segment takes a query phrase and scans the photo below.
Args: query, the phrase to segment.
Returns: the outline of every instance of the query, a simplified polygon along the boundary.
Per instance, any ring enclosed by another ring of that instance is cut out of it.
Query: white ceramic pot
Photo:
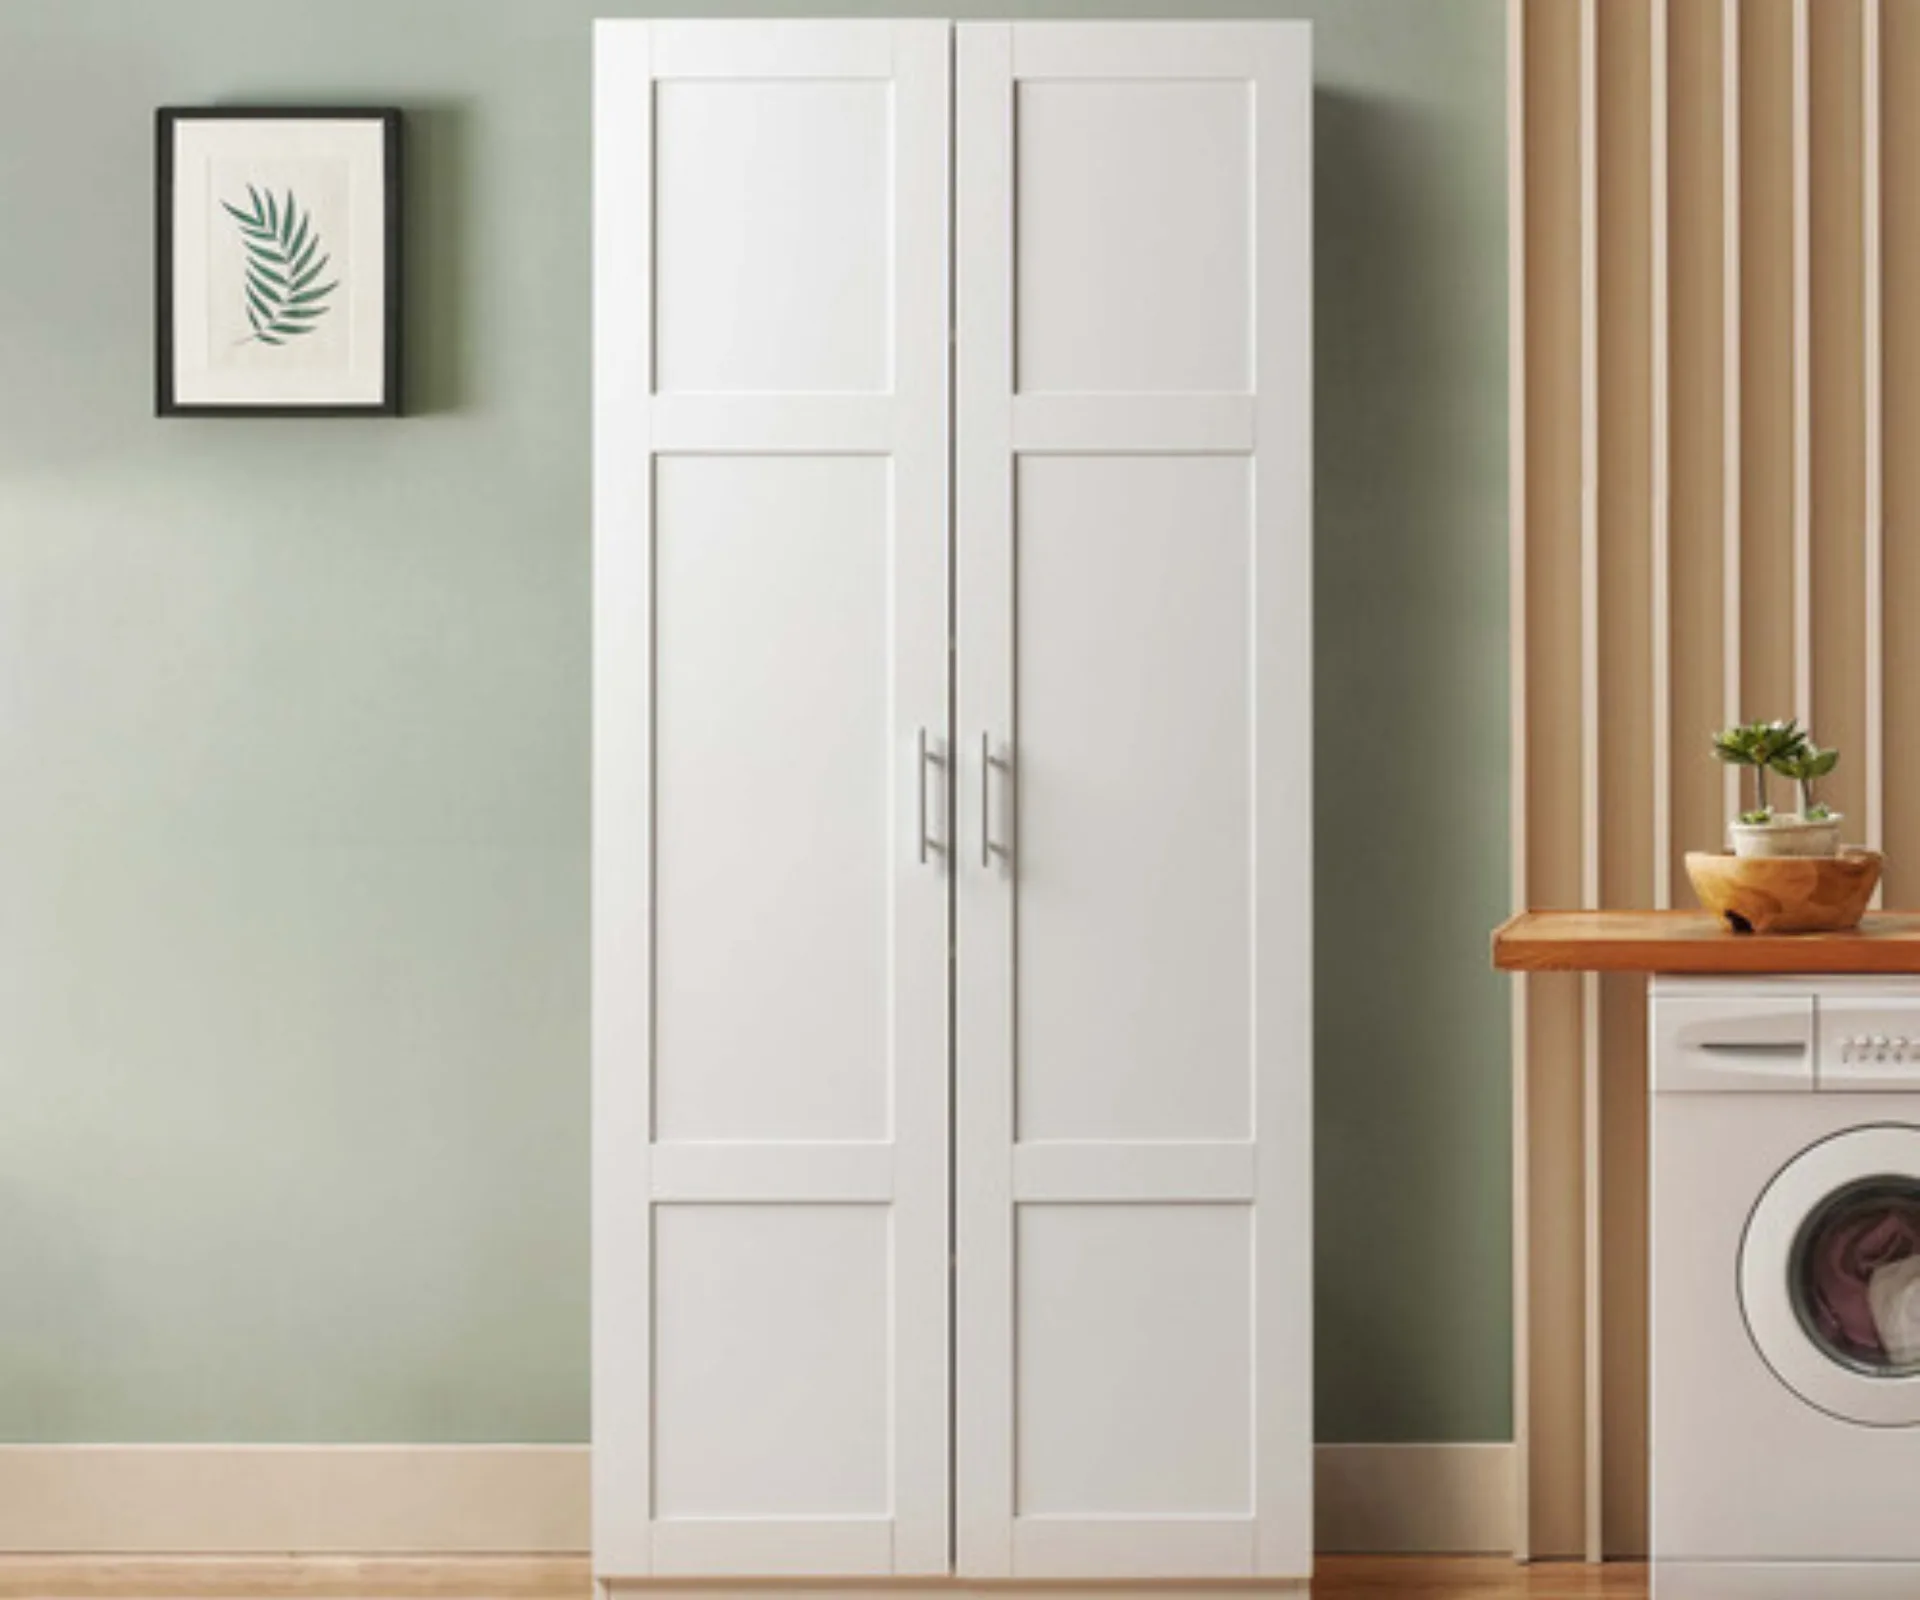
[[[1780,816],[1767,823],[1731,823],[1729,829],[1733,854],[1741,858],[1832,857],[1839,853],[1841,814],[1810,822],[1797,815]]]

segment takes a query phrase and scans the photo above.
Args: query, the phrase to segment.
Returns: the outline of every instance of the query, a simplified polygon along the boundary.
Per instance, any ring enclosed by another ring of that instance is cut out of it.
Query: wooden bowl
[[[1725,853],[1690,852],[1684,859],[1700,903],[1736,932],[1783,933],[1847,930],[1858,926],[1880,877],[1883,857],[1876,851],[1853,849],[1828,857],[1739,858]]]

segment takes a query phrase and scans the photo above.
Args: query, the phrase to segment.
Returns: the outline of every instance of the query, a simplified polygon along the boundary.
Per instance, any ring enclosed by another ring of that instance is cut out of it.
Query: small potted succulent
[[[1879,851],[1840,848],[1840,816],[1817,800],[1814,785],[1837,767],[1838,751],[1818,747],[1794,720],[1779,720],[1731,726],[1712,736],[1714,756],[1733,767],[1752,769],[1752,806],[1729,825],[1732,853],[1688,851],[1684,863],[1700,904],[1734,934],[1834,932],[1859,926],[1878,883],[1883,863]],[[1799,810],[1776,814],[1767,789],[1770,773],[1798,788]]]
[[[1813,784],[1833,771],[1839,759],[1839,751],[1817,747],[1793,719],[1734,725],[1713,735],[1713,753],[1724,763],[1752,769],[1754,776],[1753,808],[1742,812],[1729,828],[1734,855],[1743,858],[1788,857],[1830,857],[1838,855],[1841,816],[1815,800]],[[1778,814],[1770,803],[1767,781],[1770,772],[1798,786],[1802,807],[1796,812]]]

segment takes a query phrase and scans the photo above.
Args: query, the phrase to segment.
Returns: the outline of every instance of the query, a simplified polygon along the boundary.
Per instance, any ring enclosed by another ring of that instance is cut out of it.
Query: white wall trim
[[[589,1452],[585,1446],[159,1446],[0,1446],[0,1552],[96,1554],[406,1554],[577,1553],[589,1548]]]
[[[577,1554],[589,1548],[589,1452],[586,1446],[0,1446],[0,1554],[227,1555]],[[1348,1553],[1476,1553],[1513,1550],[1513,1446],[1498,1444],[1328,1444],[1316,1448],[1316,1544],[1321,1551]]]
[[[1453,1444],[1324,1444],[1316,1447],[1316,1549],[1328,1553],[1511,1553],[1515,1548],[1514,1447],[1505,1442]]]

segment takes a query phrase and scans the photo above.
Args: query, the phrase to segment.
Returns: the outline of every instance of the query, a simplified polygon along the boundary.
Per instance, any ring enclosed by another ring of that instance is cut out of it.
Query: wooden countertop
[[[1785,934],[1740,934],[1727,931],[1713,915],[1702,911],[1530,911],[1518,914],[1493,932],[1492,961],[1499,970],[1518,972],[1626,972],[1680,974],[1920,974],[1920,912],[1870,912],[1857,929],[1841,933]]]

